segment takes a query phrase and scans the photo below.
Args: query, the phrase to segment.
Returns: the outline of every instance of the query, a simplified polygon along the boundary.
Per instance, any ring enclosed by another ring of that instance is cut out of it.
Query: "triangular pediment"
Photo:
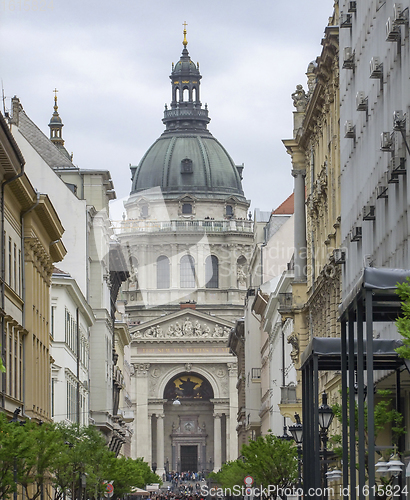
[[[197,198],[187,193],[183,195],[178,199],[181,202],[193,202],[197,201]]]
[[[226,342],[232,329],[234,324],[218,317],[189,308],[185,308],[178,311],[159,318],[154,319],[142,324],[132,327],[131,332],[132,341],[141,342],[150,342],[185,341],[196,342],[200,341],[213,342]]]

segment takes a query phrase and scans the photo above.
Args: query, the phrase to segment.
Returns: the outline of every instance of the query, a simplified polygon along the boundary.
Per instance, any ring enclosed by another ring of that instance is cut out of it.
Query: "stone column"
[[[164,452],[164,420],[165,414],[157,414],[157,458],[157,468],[156,472],[161,478],[165,470],[164,467],[164,459],[165,461]]]
[[[140,456],[147,457],[147,458],[151,456],[151,443],[147,438],[150,433],[150,421],[148,417],[148,375],[150,364],[146,363],[136,363],[132,366],[134,367],[133,382],[133,390],[132,399],[134,402],[133,408],[135,417],[134,422],[134,431],[131,448],[132,458],[135,459]]]
[[[226,450],[226,460],[228,461],[235,460],[238,456],[238,437],[236,429],[237,424],[238,398],[238,392],[236,388],[238,373],[237,363],[229,363],[227,364],[229,376],[229,400],[230,402],[229,415],[227,415],[226,430],[227,437]]]
[[[170,288],[174,289],[179,287],[179,277],[178,272],[179,268],[178,261],[178,249],[177,245],[173,244],[171,245],[170,268]]]
[[[221,441],[222,437],[221,432],[221,414],[217,413],[214,416],[214,471],[216,472],[220,469],[222,464],[221,457],[222,450],[221,445]]]

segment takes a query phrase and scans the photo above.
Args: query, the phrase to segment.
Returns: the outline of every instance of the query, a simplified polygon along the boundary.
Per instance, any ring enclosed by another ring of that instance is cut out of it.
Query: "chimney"
[[[11,125],[12,124],[13,124],[17,126],[19,125],[19,113],[22,109],[19,99],[16,95],[11,99],[12,109],[12,115],[9,121]]]

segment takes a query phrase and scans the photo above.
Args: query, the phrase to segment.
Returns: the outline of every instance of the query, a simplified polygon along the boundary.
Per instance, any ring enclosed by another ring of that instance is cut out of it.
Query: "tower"
[[[144,155],[139,165],[131,167],[132,185],[130,196],[125,205],[128,217],[122,223],[119,236],[129,263],[131,279],[123,289],[132,337],[132,363],[134,368],[132,401],[135,417],[133,456],[140,456],[157,465],[157,470],[201,471],[218,470],[223,461],[236,458],[237,448],[235,427],[238,408],[236,385],[237,361],[227,348],[227,339],[236,319],[243,316],[243,307],[246,290],[246,274],[253,237],[253,223],[247,219],[249,204],[244,195],[241,182],[243,166],[237,166],[224,148],[207,129],[210,120],[207,107],[203,108],[200,99],[200,79],[199,65],[192,62],[187,49],[186,29],[184,29],[183,49],[179,61],[171,67],[171,105],[165,107],[163,120],[165,130]]]
[[[71,160],[71,157],[67,151],[64,146],[64,141],[62,135],[62,129],[64,125],[61,118],[58,113],[57,94],[58,90],[54,89],[55,96],[54,97],[54,111],[52,116],[48,125],[50,129],[50,139],[53,144],[59,148],[61,152]]]

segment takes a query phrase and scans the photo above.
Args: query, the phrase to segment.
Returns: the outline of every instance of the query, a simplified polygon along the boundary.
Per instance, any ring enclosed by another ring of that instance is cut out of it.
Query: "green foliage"
[[[249,473],[250,475],[249,468],[242,460],[238,459],[234,461],[229,461],[224,463],[219,471],[215,473],[213,472],[209,473],[209,478],[215,482],[223,488],[233,488],[233,486],[237,485],[241,486],[244,485],[244,479]]]
[[[389,425],[391,425],[392,437],[392,446],[397,445],[399,437],[406,432],[402,424],[403,420],[403,415],[396,410],[392,405],[391,391],[387,390],[378,390],[376,395],[378,400],[374,407],[374,430],[375,438]],[[337,434],[330,437],[330,442],[335,453],[342,458],[342,438],[341,434]],[[342,406],[339,402],[331,406],[335,416],[340,423],[342,423]],[[367,420],[368,408],[366,403],[364,407],[365,431],[365,447],[367,448],[368,443]],[[358,406],[355,402],[355,416],[356,442],[358,442]],[[348,411],[349,415],[349,399],[347,399]],[[348,417],[348,427],[349,425],[349,416]]]
[[[134,487],[144,488],[146,484],[155,483],[162,483],[158,475],[154,474],[147,463],[141,458],[134,459],[123,457],[113,459],[111,465],[109,473],[109,479],[113,481],[114,491],[115,497],[122,497],[126,494],[131,493]]]
[[[16,491],[16,484],[23,488],[25,496],[28,500],[35,500],[43,494],[52,495],[54,500],[60,500],[65,496],[77,497],[83,476],[86,480],[86,498],[97,499],[103,496],[107,482],[113,481],[115,497],[119,497],[131,492],[133,487],[143,487],[150,482],[161,482],[159,477],[152,472],[148,464],[141,459],[133,460],[122,457],[118,458],[107,448],[105,438],[94,426],[82,427],[75,424],[68,425],[64,424],[45,423],[40,425],[31,420],[24,425],[18,422],[10,422],[4,413],[0,413],[0,498],[5,498]],[[46,487],[51,484],[53,488]]]
[[[272,485],[276,486],[276,491],[281,488],[285,488],[296,483],[298,466],[297,459],[297,451],[293,442],[283,440],[271,434],[258,437],[255,441],[251,441],[242,447],[242,451],[243,460],[237,460],[225,463],[218,473],[210,475],[222,488],[231,488],[235,485],[244,486],[244,478],[248,475],[252,476],[256,484],[265,486]]]
[[[3,372],[3,373],[7,371],[6,370],[5,368],[2,360],[0,356],[0,373]],[[0,351],[1,349],[1,343],[0,345]]]
[[[397,284],[396,292],[399,296],[401,301],[401,306],[402,314],[396,321],[396,325],[399,333],[401,334],[404,346],[395,349],[399,356],[405,359],[410,359],[410,278],[407,278],[405,282]]]

